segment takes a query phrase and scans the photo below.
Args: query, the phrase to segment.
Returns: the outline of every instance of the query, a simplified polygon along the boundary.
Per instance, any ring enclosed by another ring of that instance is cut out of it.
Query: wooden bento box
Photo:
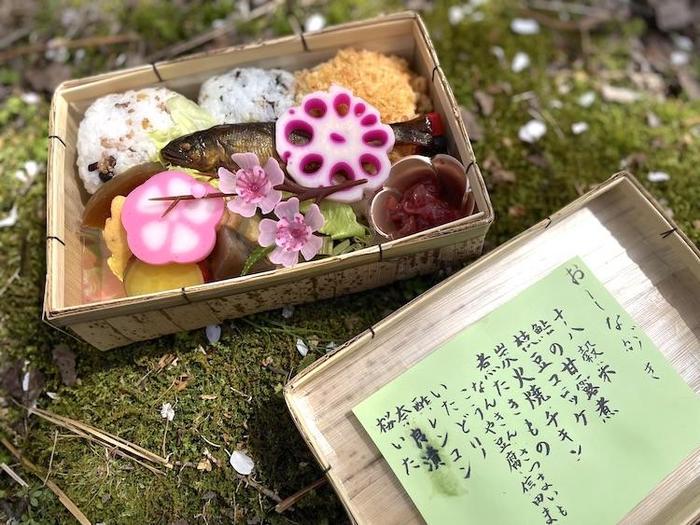
[[[355,406],[438,349],[445,342],[483,318],[574,256],[580,256],[634,321],[645,332],[674,369],[695,393],[700,395],[700,251],[664,214],[661,208],[632,176],[623,172],[438,285],[300,373],[285,387],[285,398],[297,426],[355,524],[419,524],[425,522],[398,479],[353,412]],[[655,523],[695,524],[700,516],[700,451],[699,447],[622,518],[624,524]],[[469,510],[464,511],[464,522],[469,521]]]
[[[152,294],[81,304],[81,218],[87,196],[76,172],[76,142],[78,125],[86,108],[98,97],[111,93],[151,86],[165,86],[193,99],[205,78],[242,65],[283,68],[293,70],[309,67],[329,59],[341,48],[352,47],[398,55],[407,59],[414,70],[428,79],[429,91],[435,110],[443,116],[449,151],[466,165],[475,160],[458,107],[444,75],[424,24],[416,13],[406,12],[328,28],[319,32],[286,37],[251,45],[223,49],[63,83],[55,92],[50,115],[47,211],[47,274],[44,307],[44,321],[104,350],[185,330],[189,330],[289,304],[308,302],[377,287],[396,280],[434,271],[442,265],[461,262],[480,254],[484,238],[493,218],[493,211],[478,166],[467,171],[476,206],[476,213],[463,219],[397,240],[373,246],[347,254],[308,262],[293,267]]]

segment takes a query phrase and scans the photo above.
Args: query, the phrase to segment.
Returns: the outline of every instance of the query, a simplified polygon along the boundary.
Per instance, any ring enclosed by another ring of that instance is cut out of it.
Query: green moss
[[[39,321],[44,277],[44,181],[42,172],[28,189],[13,175],[29,160],[46,163],[48,102],[31,107],[14,94],[0,104],[0,218],[17,203],[20,217],[15,227],[0,229],[0,290],[18,268],[19,274],[0,299],[0,361],[25,359],[45,374],[46,390],[59,393],[55,402],[42,395],[38,405],[110,431],[158,453],[162,450],[166,425],[159,412],[163,402],[173,403],[176,415],[165,436],[165,454],[184,464],[197,464],[206,449],[220,462],[210,473],[182,466],[160,476],[61,430],[52,463],[52,477],[95,523],[171,523],[181,518],[195,524],[203,514],[209,523],[260,521],[267,523],[341,523],[346,515],[329,486],[318,489],[284,515],[274,513],[271,501],[243,483],[228,464],[227,451],[245,447],[256,462],[256,480],[285,497],[322,475],[288,415],[281,391],[288,371],[294,373],[323,354],[327,342],[341,343],[370,326],[441,279],[438,275],[414,279],[373,291],[296,308],[292,319],[282,319],[279,310],[224,324],[222,340],[211,348],[201,331],[175,335],[102,354],[65,338]],[[631,105],[604,104],[599,98],[588,110],[576,105],[578,94],[595,87],[596,80],[583,63],[570,73],[549,71],[552,63],[566,64],[581,51],[578,37],[557,35],[545,30],[534,36],[516,36],[508,28],[509,19],[517,13],[514,3],[494,0],[482,8],[488,15],[482,22],[466,21],[452,28],[446,21],[448,2],[440,2],[426,17],[444,69],[461,104],[474,109],[473,91],[508,81],[512,92],[495,94],[495,112],[483,122],[485,138],[474,147],[481,162],[492,154],[518,176],[515,185],[495,184],[492,173],[484,170],[498,218],[487,238],[487,248],[494,247],[565,205],[590,185],[603,181],[617,170],[622,159],[633,153],[645,153],[646,165],[637,173],[657,198],[665,199],[681,226],[697,243],[700,233],[694,226],[700,193],[695,167],[700,161],[696,126],[700,105],[680,98],[659,102],[646,99]],[[104,4],[110,15],[143,36],[150,51],[196,34],[233,10],[232,1],[181,6],[154,0],[125,11],[120,2]],[[0,476],[0,496],[29,523],[67,522],[69,518],[61,504],[28,471],[17,469],[32,485],[23,492],[5,476]],[[12,404],[3,429],[36,465],[49,466],[56,427],[35,418],[28,419]],[[623,68],[629,52],[625,39],[641,32],[640,24],[612,24],[592,40],[597,49],[588,67]],[[513,95],[533,91],[551,119],[546,137],[531,147],[518,142],[517,129],[529,119],[527,100],[516,102]],[[395,3],[333,1],[324,11],[330,23],[398,8]],[[64,388],[49,355],[57,342],[66,342],[77,353],[79,386]],[[258,36],[291,31],[283,8],[270,21],[256,20],[240,28],[241,33]],[[501,45],[509,62],[516,51],[526,51],[533,61],[530,70],[516,75],[500,65],[490,49]],[[96,73],[108,63],[100,50],[89,50],[75,74]],[[49,34],[66,1],[54,0],[40,31]],[[648,184],[645,175],[650,170],[667,170],[672,179],[666,184]],[[156,373],[157,361],[166,353],[175,353],[178,364]],[[16,70],[0,69],[0,82],[17,86],[21,79]],[[659,115],[663,126],[652,130],[644,124],[648,109]],[[569,125],[579,120],[589,123],[589,132],[573,137]],[[312,348],[305,359],[300,356],[294,343],[299,336]],[[554,76],[565,76],[572,92],[560,95]],[[560,110],[546,104],[555,97],[563,103]],[[174,387],[177,381],[188,383],[180,392]],[[533,154],[544,168],[531,163]]]

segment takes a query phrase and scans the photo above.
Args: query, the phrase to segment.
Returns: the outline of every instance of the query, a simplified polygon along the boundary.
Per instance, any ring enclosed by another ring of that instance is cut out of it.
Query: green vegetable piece
[[[356,215],[353,209],[350,205],[327,200],[323,200],[319,206],[325,222],[319,232],[329,236],[336,241],[356,237],[363,237],[366,233],[366,227],[359,223]]]
[[[156,157],[158,157],[160,150],[173,139],[198,131],[209,128],[217,124],[216,120],[206,111],[194,102],[181,95],[170,97],[165,103],[174,122],[173,126],[167,130],[150,132],[149,137],[154,143],[158,152]]]
[[[245,262],[242,270],[240,275],[243,276],[247,274],[256,263],[273,251],[275,245],[273,244],[272,246],[264,247],[260,246],[253,250],[248,257]]]

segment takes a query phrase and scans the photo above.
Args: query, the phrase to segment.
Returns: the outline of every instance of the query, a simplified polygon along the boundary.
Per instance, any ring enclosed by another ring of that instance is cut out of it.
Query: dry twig
[[[22,487],[24,488],[28,487],[27,482],[18,475],[10,466],[5,463],[0,463],[0,469],[6,473],[16,482]]]
[[[51,480],[47,480],[46,485],[57,497],[64,506],[76,519],[82,525],[91,525],[90,521],[68,496]],[[5,437],[0,436],[0,442],[26,469],[30,471],[40,479],[44,479],[45,475],[40,468],[21,455],[18,449],[13,446]]]
[[[69,49],[121,44],[133,42],[140,40],[139,36],[135,34],[124,34],[120,35],[110,35],[89,37],[71,40],[56,39],[46,42],[17,47],[0,53],[0,64],[25,55],[40,52],[44,52],[50,49],[62,48]]]
[[[39,408],[29,408],[27,413],[36,415],[49,422],[66,429],[81,437],[97,443],[110,449],[114,449],[117,454],[138,463],[154,473],[163,474],[162,472],[148,463],[159,465],[168,468],[172,468],[172,464],[166,459],[152,452],[126,440],[76,420],[55,414]]]
[[[280,503],[282,500],[275,492],[256,481],[250,477],[241,474],[237,474],[238,478],[249,486],[254,488],[263,495],[271,499],[277,503]]]
[[[242,16],[237,11],[228,16],[219,27],[214,28],[200,34],[190,39],[158,51],[150,55],[146,60],[148,62],[154,62],[175,57],[199,48],[218,38],[220,38],[235,31],[234,23],[248,22],[257,18],[274,12],[285,0],[271,0]]]
[[[543,25],[552,29],[563,31],[585,32],[590,31],[597,27],[609,21],[613,18],[610,13],[587,16],[576,20],[567,21],[556,18],[550,16],[524,7],[522,10],[523,15],[536,20]]]
[[[283,513],[302,499],[305,495],[319,487],[323,486],[327,482],[327,478],[323,476],[307,486],[301,489],[292,495],[283,500],[276,505],[275,510],[278,513]]]
[[[47,471],[46,476],[44,480],[44,485],[46,485],[51,473],[54,456],[57,442],[58,434],[58,429],[55,429],[54,438],[50,457],[49,464]]]

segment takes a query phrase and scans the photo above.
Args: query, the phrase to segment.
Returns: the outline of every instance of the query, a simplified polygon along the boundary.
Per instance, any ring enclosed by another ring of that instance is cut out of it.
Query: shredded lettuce
[[[181,95],[175,95],[168,99],[165,103],[168,110],[175,124],[166,130],[156,131],[149,133],[149,137],[154,143],[158,152],[169,142],[174,139],[193,132],[209,128],[217,124],[215,120],[209,113],[194,102]]]
[[[155,131],[149,132],[149,137],[156,147],[156,156],[155,160],[159,160],[160,150],[168,143],[174,139],[193,132],[209,128],[217,124],[215,120],[209,113],[194,102],[181,95],[177,94],[168,99],[165,104],[175,124],[166,130]],[[187,173],[197,179],[218,188],[218,179],[211,180],[196,170],[177,166],[177,170]]]

